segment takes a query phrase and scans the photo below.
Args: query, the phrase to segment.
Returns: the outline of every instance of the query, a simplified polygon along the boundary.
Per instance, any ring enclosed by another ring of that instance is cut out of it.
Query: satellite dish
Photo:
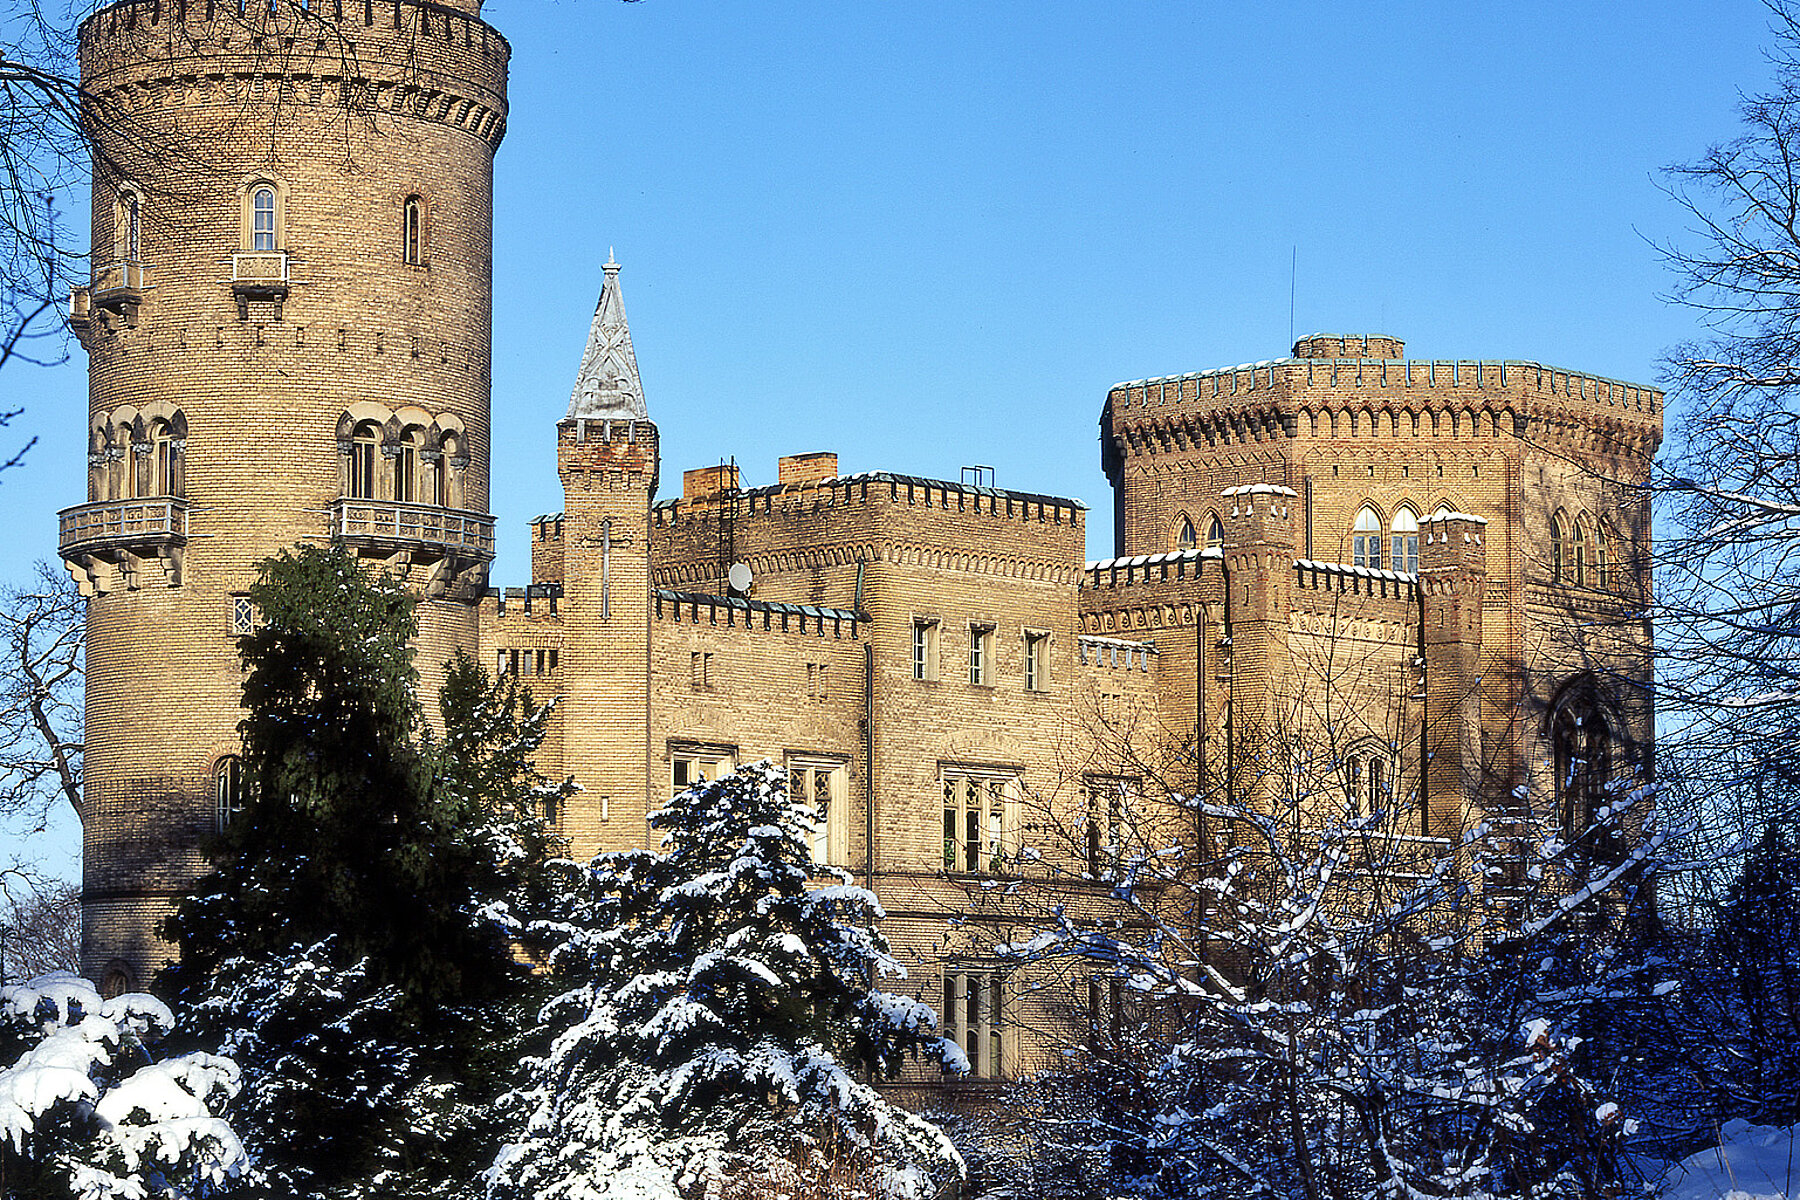
[[[731,565],[727,575],[727,581],[730,592],[741,595],[747,595],[752,585],[752,573],[748,565],[742,562],[738,562]]]

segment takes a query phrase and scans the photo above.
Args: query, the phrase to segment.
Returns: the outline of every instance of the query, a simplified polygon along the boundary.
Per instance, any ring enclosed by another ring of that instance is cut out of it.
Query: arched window
[[[1184,515],[1180,522],[1175,546],[1179,550],[1190,550],[1195,548],[1197,544],[1197,539],[1193,523]]]
[[[1371,507],[1364,506],[1357,514],[1353,531],[1353,562],[1354,566],[1378,569],[1382,567],[1382,532],[1380,519]]]
[[[1393,570],[1413,574],[1418,573],[1419,545],[1419,526],[1417,516],[1410,508],[1402,507],[1396,513],[1391,526],[1391,552],[1390,563]]]
[[[1562,519],[1557,515],[1552,515],[1550,522],[1550,532],[1552,563],[1552,583],[1563,583],[1565,576],[1565,549],[1564,545],[1565,527]]]
[[[423,201],[415,195],[407,198],[403,207],[403,226],[402,237],[403,261],[408,264],[419,265],[423,262]]]
[[[142,230],[141,198],[134,192],[126,192],[121,196],[122,218],[122,241],[120,257],[131,262],[141,260]]]
[[[440,444],[441,453],[438,461],[436,474],[437,504],[442,507],[461,507],[460,480],[458,474],[461,455],[459,438],[454,434],[444,434]]]
[[[1573,581],[1578,588],[1587,586],[1588,544],[1588,531],[1585,517],[1576,519],[1573,529],[1573,548],[1572,559]]]
[[[405,503],[417,502],[424,491],[420,487],[421,450],[422,432],[415,428],[405,431],[395,449],[393,460],[393,500]]]
[[[1608,786],[1612,772],[1612,738],[1593,682],[1585,680],[1567,687],[1552,708],[1551,723],[1555,792],[1558,820],[1565,838],[1579,837],[1587,831],[1608,799]],[[1586,845],[1590,852],[1603,856],[1615,855],[1618,849],[1616,833],[1590,834]]]
[[[348,494],[351,498],[372,499],[376,497],[376,477],[375,473],[379,443],[379,429],[373,422],[367,422],[356,427],[350,446],[348,470]]]
[[[1224,533],[1221,521],[1216,514],[1209,514],[1207,525],[1205,548],[1210,549],[1223,549]]]
[[[241,760],[236,755],[228,755],[219,760],[214,772],[215,806],[215,832],[223,833],[244,807],[244,784]]]
[[[184,482],[182,476],[181,448],[169,423],[159,420],[153,426],[151,436],[154,495],[176,497],[183,495]]]
[[[1601,590],[1609,590],[1611,583],[1611,567],[1610,540],[1604,522],[1596,521],[1594,532],[1594,586]]]
[[[113,999],[133,991],[133,976],[129,966],[122,960],[115,959],[107,965],[102,975],[100,992],[103,999]]]
[[[273,251],[277,249],[276,192],[272,186],[262,185],[255,189],[252,198],[251,247],[252,251]]]

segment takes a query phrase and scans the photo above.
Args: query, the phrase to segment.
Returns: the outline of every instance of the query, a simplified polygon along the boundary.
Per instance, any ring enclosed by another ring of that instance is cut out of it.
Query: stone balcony
[[[132,499],[86,503],[59,511],[59,550],[84,596],[102,594],[121,588],[132,590],[151,585],[180,586],[183,555],[188,541],[188,501],[177,497],[141,497]]]
[[[429,598],[478,599],[486,583],[487,568],[494,556],[494,517],[483,513],[387,500],[340,498],[329,509],[331,536],[356,549],[361,556],[382,559],[403,578],[420,585]]]

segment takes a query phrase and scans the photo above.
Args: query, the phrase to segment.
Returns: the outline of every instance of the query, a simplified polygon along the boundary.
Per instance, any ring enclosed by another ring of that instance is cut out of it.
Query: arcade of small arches
[[[467,434],[460,420],[452,414],[432,415],[418,409],[405,409],[393,414],[373,403],[358,404],[341,414],[336,428],[341,471],[340,490],[346,498],[430,505],[459,509],[465,507],[466,472],[470,462]]]
[[[90,428],[88,489],[90,503],[154,497],[182,498],[185,494],[185,455],[187,420],[183,411],[158,402],[141,410],[125,407],[98,415]]]

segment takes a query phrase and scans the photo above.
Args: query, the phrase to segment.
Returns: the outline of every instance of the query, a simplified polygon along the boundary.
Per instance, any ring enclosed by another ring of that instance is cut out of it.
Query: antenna
[[[1295,336],[1295,296],[1297,281],[1297,243],[1292,247],[1290,269],[1290,332],[1288,342],[1290,347],[1294,344]]]

